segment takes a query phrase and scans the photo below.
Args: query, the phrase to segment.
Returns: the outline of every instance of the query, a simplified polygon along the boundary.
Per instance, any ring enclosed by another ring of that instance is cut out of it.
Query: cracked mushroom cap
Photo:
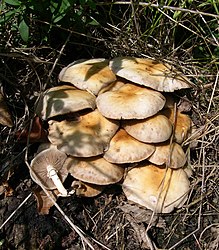
[[[158,165],[162,165],[164,164],[168,167],[176,169],[184,166],[186,162],[186,156],[182,148],[179,144],[175,143],[170,144],[170,142],[166,142],[164,143],[156,144],[154,153],[150,156],[149,155],[148,161],[149,161],[154,164]]]
[[[110,163],[100,156],[95,157],[85,158],[80,158],[68,157],[65,162],[64,166],[68,169],[69,173],[75,178],[84,182],[99,185],[107,185],[119,182],[122,178],[124,173],[124,168],[115,164]]]
[[[175,208],[179,208],[183,206],[187,199],[190,183],[187,175],[183,169],[170,169],[160,168],[154,165],[149,165],[144,163],[132,169],[128,172],[122,185],[123,186],[123,190],[128,200],[139,204],[158,213],[170,213]]]
[[[81,60],[76,61],[64,68],[62,70],[59,75],[59,80],[63,82],[68,82],[80,89],[86,90],[93,93],[93,94],[97,95],[100,90],[116,80],[116,76],[115,75],[110,69],[108,65],[109,61],[103,58],[97,58],[99,59]]]
[[[95,109],[96,105],[95,101],[96,97],[92,94],[87,92],[88,91],[76,89],[75,87],[66,85],[62,85],[64,86],[59,86],[53,87],[45,91],[44,95],[39,102],[38,106],[37,107],[37,112],[40,117],[44,120],[55,116],[62,115],[90,108],[91,109]]]
[[[187,139],[190,131],[192,122],[190,117],[189,116],[178,111],[176,113],[176,119],[175,121],[174,108],[169,108],[162,110],[160,113],[166,116],[171,122],[174,126],[174,140],[178,143],[180,144]]]
[[[95,110],[91,112],[80,116],[78,120],[70,121],[63,121],[59,122],[55,121],[49,121],[49,133],[48,138],[52,144],[57,145],[57,148],[62,151],[73,156],[80,157],[89,157],[98,155],[103,153],[108,147],[110,141],[116,132],[119,126],[119,122],[110,120],[102,116],[98,110]]]
[[[99,95],[96,100],[97,108],[105,117],[113,119],[143,119],[154,115],[164,107],[165,101],[165,97],[160,93],[156,91],[132,84],[128,83],[115,91],[108,91]]]
[[[180,72],[176,71],[171,65],[165,64],[165,65],[154,60],[141,58],[123,57],[118,57],[111,60],[109,64],[110,68],[116,75],[124,78],[135,83],[146,86],[159,91],[172,92],[181,89],[186,88],[190,88],[189,80]]]
[[[145,119],[139,120],[126,120],[122,121],[122,126],[126,131],[129,134],[133,137],[140,141],[147,143],[156,143],[163,142],[169,139],[172,133],[172,125],[168,118],[163,115],[158,114],[156,115]]]
[[[122,164],[123,163],[132,163],[141,161],[147,158],[154,152],[155,148],[153,145],[140,142],[128,134],[124,129],[120,129],[114,136],[111,140],[109,146],[108,150],[104,153],[103,157],[108,161],[112,163]]]
[[[3,124],[1,125],[11,127],[13,126],[13,122],[7,105],[1,92],[0,93],[0,124]]]
[[[48,166],[51,166],[55,168],[60,179],[63,183],[66,178],[68,174],[67,170],[63,166],[64,163],[67,157],[66,154],[52,147],[44,150],[37,154],[31,162],[30,166],[31,168],[30,174],[32,179],[39,185],[41,186],[41,182],[46,189],[51,190],[55,189],[57,188],[53,181],[49,177],[47,169]]]

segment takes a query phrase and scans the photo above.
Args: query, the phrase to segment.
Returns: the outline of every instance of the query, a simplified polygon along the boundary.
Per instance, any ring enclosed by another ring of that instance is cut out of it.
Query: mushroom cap
[[[10,115],[8,107],[1,92],[0,93],[0,124],[1,124],[5,126],[11,127],[13,126],[13,122],[11,117],[11,113]]]
[[[54,148],[49,148],[44,150],[37,154],[31,162],[30,166],[31,168],[30,173],[31,177],[37,184],[41,186],[41,182],[45,188],[49,190],[56,189],[56,187],[52,180],[53,179],[50,179],[48,175],[47,168],[49,165],[52,166],[56,169],[58,175],[61,181],[64,182],[68,174],[67,170],[63,166],[64,163],[67,157],[66,154]]]
[[[54,121],[49,121],[49,133],[48,138],[52,144],[57,145],[57,148],[62,151],[73,156],[80,157],[89,157],[98,155],[103,153],[108,147],[110,141],[116,132],[119,126],[119,122],[110,120],[102,116],[98,110],[93,110],[95,111],[80,116],[79,120],[71,121],[67,121],[65,120],[60,122]]]
[[[154,164],[158,165],[162,165],[164,164],[168,167],[176,169],[184,166],[186,162],[186,156],[181,146],[178,144],[174,142],[171,145],[170,142],[166,142],[164,143],[156,144],[154,153],[150,156],[149,155],[148,161],[149,161]]]
[[[100,185],[106,185],[115,183],[119,182],[122,178],[124,173],[124,168],[115,164],[110,163],[103,158],[104,157],[97,156],[96,157],[86,158],[80,158],[68,157],[65,162],[64,165],[72,176],[77,179],[85,182]]]
[[[187,175],[183,169],[170,169],[160,168],[153,165],[144,163],[130,170],[127,174],[123,183],[123,190],[128,200],[135,202],[154,211],[158,213],[169,213],[175,208],[181,208],[187,199],[190,184]]]
[[[165,65],[154,60],[141,58],[123,57],[118,57],[110,60],[109,66],[114,73],[119,76],[136,83],[159,91],[172,92],[176,90],[186,88],[190,88],[189,80],[180,72],[176,71],[171,65],[165,64]]]
[[[128,83],[115,91],[108,91],[104,93],[98,95],[96,102],[98,110],[102,113],[105,117],[113,119],[143,119],[151,116],[155,114],[162,109],[165,103],[165,97],[160,93],[156,91],[132,84]]]
[[[41,118],[45,120],[52,117],[60,115],[63,115],[71,112],[75,112],[81,110],[89,108],[91,109],[95,109],[96,105],[95,100],[96,99],[94,95],[84,90],[80,90],[75,88],[76,87],[65,85],[61,85],[63,86],[59,86],[53,87],[45,91],[44,96],[41,98],[37,107],[37,113]]]
[[[158,114],[151,117],[145,119],[139,120],[126,120],[122,121],[122,126],[127,132],[129,134],[138,140],[147,143],[156,143],[163,142],[169,139],[172,133],[172,125],[168,118],[163,115]]]
[[[116,91],[120,88],[126,84],[125,82],[120,79],[117,79],[117,80],[108,85],[100,90],[98,94],[99,95],[105,92],[110,91]]]
[[[57,146],[49,142],[44,142],[46,143],[41,143],[38,148],[36,154],[38,154],[43,151],[47,149],[48,149],[52,148],[57,149]]]
[[[155,148],[153,145],[140,142],[128,134],[124,129],[120,129],[114,136],[111,140],[109,146],[108,150],[104,153],[103,157],[108,161],[112,163],[122,164],[123,163],[132,163],[141,161],[147,158],[154,152]]]
[[[86,197],[94,197],[98,195],[104,190],[105,186],[103,185],[97,185],[89,183],[87,183],[80,181],[75,181],[77,180],[73,181],[72,186],[75,190],[77,196]]]
[[[63,82],[68,82],[80,89],[87,90],[91,92],[96,95],[97,95],[100,90],[104,87],[113,82],[117,79],[114,73],[110,70],[109,65],[108,67],[109,61],[103,58],[99,58],[97,59],[83,60],[79,60],[74,62],[66,67],[62,69],[59,75],[59,80]]]
[[[189,116],[178,111],[176,113],[176,121],[174,125],[174,121],[175,120],[174,113],[174,108],[166,108],[168,109],[163,109],[160,113],[166,116],[171,122],[175,127],[174,128],[174,139],[177,143],[181,144],[187,138],[190,131],[192,122],[190,117]]]

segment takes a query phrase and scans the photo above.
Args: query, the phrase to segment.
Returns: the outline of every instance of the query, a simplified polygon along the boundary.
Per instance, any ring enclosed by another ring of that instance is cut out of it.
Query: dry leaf
[[[2,94],[1,93],[0,91],[0,124],[4,125],[5,126],[12,127],[13,125],[12,119],[11,117],[11,113],[10,115],[8,107],[7,105]]]
[[[49,211],[50,209],[54,204],[51,200],[45,193],[42,189],[39,188],[33,191],[37,202],[37,209],[39,214],[44,215],[49,214]],[[57,194],[60,193],[56,190],[51,191],[47,190],[50,196],[56,201],[57,199]]]
[[[0,195],[4,194],[5,197],[8,197],[13,195],[14,191],[8,183],[9,182],[5,181],[0,185]]]
[[[33,118],[32,128],[29,134],[29,126],[23,130],[16,133],[16,135],[21,142],[26,142],[29,135],[29,141],[30,143],[39,142],[46,142],[47,140],[47,132],[43,127],[42,120],[37,116]]]

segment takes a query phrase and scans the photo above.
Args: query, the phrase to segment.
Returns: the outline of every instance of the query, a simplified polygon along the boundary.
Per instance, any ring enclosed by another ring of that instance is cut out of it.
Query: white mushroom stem
[[[60,193],[60,196],[69,196],[68,192],[63,185],[58,175],[57,176],[57,172],[56,170],[52,165],[48,165],[47,167],[48,177],[51,178],[57,188]]]

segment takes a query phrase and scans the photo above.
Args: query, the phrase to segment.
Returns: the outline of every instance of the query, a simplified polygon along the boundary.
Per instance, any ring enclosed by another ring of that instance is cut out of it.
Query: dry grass
[[[14,127],[10,129],[1,126],[0,161],[1,165],[0,174],[2,180],[9,179],[15,180],[14,173],[18,173],[21,168],[25,173],[11,184],[15,190],[25,180],[30,178],[25,168],[25,153],[27,163],[33,157],[34,147],[25,143],[21,145],[15,137],[16,132],[28,125],[33,116],[35,103],[43,90],[57,84],[57,75],[63,66],[68,63],[82,57],[90,58],[103,56],[109,58],[123,55],[153,58],[172,64],[187,75],[195,85],[191,90],[181,93],[181,97],[188,99],[192,107],[190,112],[194,125],[194,130],[192,135],[184,144],[188,157],[188,165],[194,171],[191,180],[191,189],[188,202],[184,207],[170,214],[159,216],[163,223],[153,223],[149,220],[143,221],[137,221],[130,212],[125,213],[119,206],[125,201],[125,197],[118,191],[109,191],[102,196],[91,201],[84,200],[84,204],[79,206],[81,210],[77,213],[66,210],[69,205],[69,198],[65,203],[62,199],[60,206],[64,204],[63,211],[70,221],[68,235],[62,241],[63,249],[78,246],[78,250],[82,248],[80,241],[76,236],[71,234],[72,220],[86,232],[101,242],[110,249],[195,249],[204,249],[215,250],[219,248],[219,150],[219,90],[218,79],[219,75],[218,64],[218,31],[219,16],[216,8],[213,4],[204,6],[198,1],[192,1],[196,8],[181,0],[179,6],[174,6],[174,2],[170,1],[161,8],[153,3],[149,5],[144,3],[134,4],[130,2],[117,2],[113,5],[100,3],[97,7],[99,11],[104,13],[106,22],[97,27],[90,28],[90,34],[76,34],[70,30],[65,30],[68,34],[67,38],[59,45],[59,49],[50,47],[44,47],[16,48],[12,46],[1,53],[0,85],[5,95],[14,119]],[[103,249],[99,244],[90,238],[91,243],[95,249]],[[85,40],[79,44],[76,35]],[[78,47],[75,54],[75,47]],[[64,31],[60,27],[60,32]]]

